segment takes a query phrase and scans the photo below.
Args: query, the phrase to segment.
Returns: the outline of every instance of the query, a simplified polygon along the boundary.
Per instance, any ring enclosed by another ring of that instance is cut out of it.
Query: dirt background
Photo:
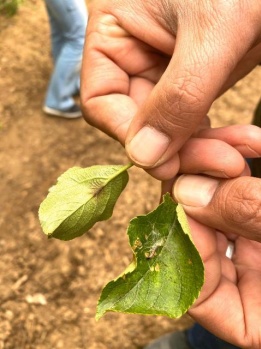
[[[98,224],[91,230],[90,234],[70,242],[47,240],[40,228],[37,216],[38,208],[48,189],[62,172],[75,165],[88,166],[95,164],[125,163],[127,159],[121,146],[97,130],[86,124],[83,119],[69,120],[47,117],[42,111],[42,105],[52,66],[50,52],[49,27],[43,1],[35,0],[23,4],[15,17],[7,19],[0,16],[0,225],[0,349],[107,349],[131,349],[140,348],[163,333],[188,327],[194,322],[187,316],[175,321],[162,317],[148,317],[109,313],[97,323],[94,318],[97,300],[103,286],[122,271],[130,263],[131,255],[126,235],[126,228],[130,219],[139,214],[145,213],[157,206],[159,194],[159,183],[140,170],[131,168],[129,184],[118,202],[112,219]],[[210,113],[214,126],[237,123],[249,123],[260,93],[261,70],[258,68],[214,104]]]

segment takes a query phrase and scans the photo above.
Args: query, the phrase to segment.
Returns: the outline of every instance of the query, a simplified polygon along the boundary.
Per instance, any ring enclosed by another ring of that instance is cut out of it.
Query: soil
[[[143,316],[108,313],[99,322],[95,321],[96,303],[103,286],[122,272],[131,260],[131,252],[127,241],[126,230],[129,220],[139,214],[146,213],[157,206],[161,185],[143,171],[136,168],[130,169],[130,181],[116,206],[113,216],[109,221],[98,223],[87,235],[67,243],[45,237],[40,228],[37,215],[39,205],[60,174],[74,165],[84,167],[96,164],[121,164],[127,161],[124,151],[118,143],[85,123],[84,119],[70,120],[48,117],[42,111],[42,105],[52,67],[50,52],[49,27],[43,1],[24,2],[15,16],[11,18],[0,17],[0,194],[0,327],[0,349],[107,349],[134,349],[141,348],[153,339],[167,332],[189,327],[193,322],[187,315],[175,321],[164,317]],[[215,103],[210,112],[214,126],[237,123],[249,123],[260,94],[261,69],[257,68]]]

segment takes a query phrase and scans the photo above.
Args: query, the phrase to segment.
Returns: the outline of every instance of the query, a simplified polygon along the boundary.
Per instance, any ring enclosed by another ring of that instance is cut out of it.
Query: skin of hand
[[[192,233],[193,240],[203,260],[205,268],[205,282],[199,298],[188,312],[197,322],[219,337],[241,348],[260,349],[261,337],[260,319],[261,315],[261,186],[261,179],[248,176],[243,176],[232,179],[226,179],[190,174],[185,174],[177,178],[174,183],[170,181],[163,184],[163,193],[172,187],[172,194],[176,201],[181,203],[187,214]],[[254,154],[257,158],[261,151],[259,128],[251,126],[232,126],[218,129],[203,130],[200,136],[205,136],[207,141],[213,137],[224,141],[234,146],[245,158]],[[187,150],[180,150],[181,165],[191,153],[192,139],[185,146]],[[231,259],[226,256],[227,247],[232,241],[234,245],[234,253]],[[198,159],[201,168],[205,166],[204,157],[200,155]],[[202,155],[203,149],[203,142],[197,145]],[[193,173],[193,165],[190,166]]]
[[[178,177],[162,182],[162,195],[171,191],[176,201],[182,204],[187,214],[195,220],[212,228],[231,234],[241,235],[243,237],[261,242],[261,179],[250,177],[250,169],[243,158],[261,158],[261,128],[251,125],[236,125],[214,129],[206,129],[199,132],[201,138],[190,139],[180,151],[181,166],[182,174]],[[212,161],[213,153],[209,153],[209,148],[218,150],[222,156],[215,157],[215,162]],[[234,148],[234,153],[230,150]]]
[[[256,349],[260,349],[261,337],[260,319],[261,315],[261,243],[238,235],[225,234],[199,223],[192,218],[189,218],[193,240],[203,260],[205,268],[205,281],[199,297],[188,313],[199,323],[211,332],[220,338],[241,348]],[[246,179],[251,180],[251,184],[249,183],[243,187],[249,189],[250,184],[253,188],[259,189],[259,202],[259,214],[255,211],[255,214],[260,216],[253,222],[244,223],[245,233],[249,237],[257,238],[256,234],[252,234],[254,225],[256,226],[255,230],[259,229],[259,241],[261,241],[260,197],[261,179],[246,177],[242,177],[238,179],[244,186]],[[226,250],[228,246],[229,240],[234,242],[234,254],[231,260],[226,256]],[[248,218],[244,210],[237,214],[238,219],[233,229],[236,233],[236,227],[240,225],[239,219]],[[239,228],[238,233],[242,233],[242,228]],[[228,182],[237,180],[227,180]],[[188,178],[186,182],[190,182]],[[231,200],[233,195],[231,192]],[[222,185],[229,185],[225,183]]]
[[[187,214],[198,221],[206,225],[219,230],[224,231],[230,234],[237,234],[249,239],[261,242],[261,179],[247,176],[242,176],[238,178],[225,180],[206,176],[188,175],[181,175],[175,182],[173,193],[175,200],[182,204]]]
[[[223,178],[231,178],[246,175],[250,175],[250,171],[245,161],[245,158],[259,158],[261,155],[261,128],[251,125],[235,125],[231,126],[223,127],[212,129],[209,128],[200,130],[194,137],[188,140],[179,152],[180,163],[179,174],[203,174]],[[164,181],[164,185],[167,191],[171,191],[171,187],[175,178]],[[164,166],[161,167],[164,171]]]
[[[231,179],[224,179],[198,175],[188,174],[179,176],[175,182],[172,191],[174,199],[182,204],[188,216],[192,232],[193,239],[203,260],[205,268],[205,282],[199,298],[189,311],[190,315],[198,322],[217,336],[241,348],[259,349],[261,341],[260,319],[261,313],[261,300],[260,296],[261,290],[261,179],[247,176]],[[260,154],[260,129],[250,126],[232,126],[227,128],[203,130],[201,136],[219,138],[235,146],[242,155],[247,157],[256,154]],[[189,148],[194,140],[189,140],[186,145],[188,151],[181,151],[181,161],[186,161],[186,157],[192,152]],[[234,242],[234,253],[232,259],[226,257],[226,250],[230,241]]]
[[[81,83],[81,101],[85,117],[88,122],[120,141],[126,148],[127,154],[136,165],[148,169],[153,176],[162,180],[170,179],[178,172],[180,163],[177,153],[198,127],[209,110],[212,103],[218,96],[253,69],[261,60],[261,0],[166,0],[101,0],[93,3],[91,8],[83,59]]]
[[[251,125],[235,125],[231,126],[223,127],[212,129],[203,129],[199,131],[195,137],[189,139],[179,152],[180,163],[179,174],[202,174],[222,178],[232,178],[245,175],[250,175],[250,171],[248,166],[245,161],[245,158],[260,158],[261,150],[261,128]],[[169,181],[167,178],[163,182],[163,192],[169,192],[176,177],[172,177]],[[151,169],[147,171],[151,174]],[[162,174],[159,169],[158,174]],[[162,176],[164,179],[164,172]]]

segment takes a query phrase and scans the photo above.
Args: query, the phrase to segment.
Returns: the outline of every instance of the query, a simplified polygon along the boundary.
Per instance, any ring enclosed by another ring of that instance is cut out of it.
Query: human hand
[[[223,127],[212,129],[204,129],[198,132],[196,136],[188,140],[179,152],[180,164],[179,174],[203,174],[215,177],[226,178],[231,178],[251,174],[250,170],[244,158],[259,158],[261,153],[261,128],[251,125],[233,125],[231,126]],[[163,181],[163,192],[170,192],[175,178],[174,176],[172,179]],[[159,168],[158,173],[164,177],[164,173],[161,173]]]
[[[146,168],[153,168],[150,173],[161,180],[170,178],[179,170],[179,160],[177,152],[196,129],[217,96],[250,71],[261,59],[261,4],[259,0],[216,1],[212,0],[198,1],[179,0],[167,1],[160,0],[152,1],[102,0],[93,4],[90,17],[83,61],[81,97],[84,113],[88,122],[104,131],[125,144],[128,155],[136,165]]]
[[[173,188],[173,194],[176,200],[182,204],[187,214],[201,223],[229,234],[235,234],[256,241],[261,242],[261,179],[252,177],[244,176],[238,178],[225,180],[224,179],[212,178],[204,176],[186,175],[182,175],[177,179]]]
[[[199,132],[200,138],[193,138],[188,140],[180,152],[181,165],[180,169],[183,174],[179,177],[163,182],[162,187],[162,192],[172,192],[176,200],[182,204],[187,214],[199,222],[216,229],[232,234],[239,234],[247,238],[261,242],[261,234],[260,230],[261,218],[261,179],[250,177],[250,171],[248,167],[242,159],[245,158],[261,158],[261,128],[251,125],[235,125],[214,129],[206,129]],[[220,154],[213,159],[213,154],[212,150],[214,150],[214,154]],[[196,176],[193,174],[204,174],[208,176]],[[240,176],[237,178],[224,180],[225,177],[230,178]]]
[[[261,314],[260,302],[261,278],[261,178],[243,177],[232,179],[223,179],[204,176],[188,175],[182,175],[176,181],[172,191],[175,198],[178,202],[182,203],[188,217],[192,232],[193,239],[202,257],[205,267],[205,282],[199,298],[189,311],[190,315],[200,324],[219,337],[241,348],[259,349],[261,337],[259,321]],[[233,126],[221,130],[217,129],[202,131],[215,137],[221,132],[224,140],[229,139],[230,144],[237,145],[237,149],[247,156],[248,147],[244,142],[244,130],[252,140],[252,143],[248,141],[252,153],[260,154],[260,139],[258,133],[252,133],[257,129],[250,127]],[[226,250],[232,243],[234,247],[234,253],[231,259],[226,257]],[[186,161],[186,153],[181,152],[181,160]],[[241,134],[237,140],[233,137],[237,134],[236,130]],[[237,143],[241,139],[242,144]],[[186,144],[188,148],[190,140]]]
[[[261,310],[260,303],[261,299],[260,295],[261,291],[261,246],[260,242],[252,241],[239,235],[231,236],[223,232],[207,227],[188,217],[192,232],[193,240],[199,251],[204,263],[205,269],[205,282],[198,299],[188,312],[192,318],[208,330],[220,338],[241,348],[256,349],[260,349],[260,343],[261,337],[260,326]],[[233,240],[234,248],[234,253],[231,259],[226,256],[226,250]],[[259,218],[256,222],[256,228],[259,224],[259,233],[261,236],[260,211],[259,212]],[[261,184],[261,179],[253,179]],[[251,222],[249,229],[251,236]],[[247,234],[247,222],[245,226]],[[242,177],[242,181],[246,178],[247,177]]]

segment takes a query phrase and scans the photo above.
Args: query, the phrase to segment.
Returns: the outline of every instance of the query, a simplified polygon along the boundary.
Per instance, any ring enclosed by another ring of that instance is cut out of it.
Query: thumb
[[[219,180],[212,178],[202,176],[190,175],[182,175],[176,181],[173,188],[173,195],[178,202],[182,204],[187,214],[196,220],[206,225],[226,233],[231,233],[243,236],[249,239],[261,242],[261,179],[252,177],[240,177],[235,179],[223,180]]]
[[[202,119],[208,112],[211,105],[219,93],[227,79],[246,47],[237,48],[233,36],[221,31],[216,34],[212,28],[212,34],[205,28],[189,28],[184,31],[182,27],[178,32],[174,53],[168,66],[161,78],[154,88],[145,102],[134,117],[129,128],[126,139],[126,150],[130,158],[136,165],[146,168],[156,167],[166,162],[172,158],[196,129]],[[210,40],[214,36],[214,40]]]

